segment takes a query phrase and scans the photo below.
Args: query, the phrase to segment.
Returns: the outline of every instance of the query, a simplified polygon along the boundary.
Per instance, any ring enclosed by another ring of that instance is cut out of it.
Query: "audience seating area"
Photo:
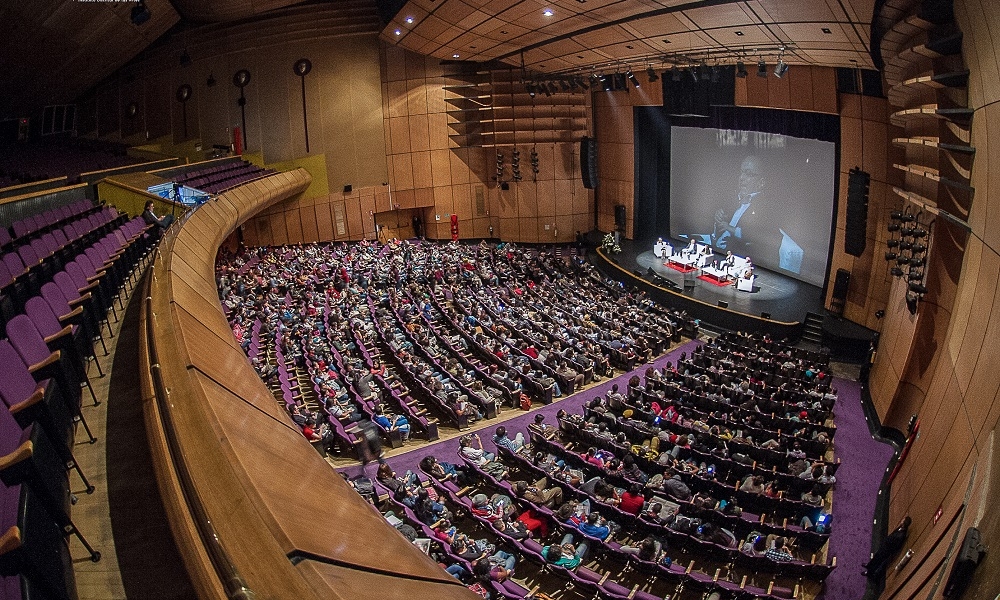
[[[660,307],[601,278],[577,256],[567,261],[547,251],[525,250],[508,243],[498,246],[413,242],[363,243],[253,249],[240,256],[220,255],[217,267],[220,295],[234,331],[252,364],[321,452],[379,452],[365,443],[379,435],[386,446],[399,447],[412,435],[436,440],[440,421],[462,430],[479,419],[492,419],[504,408],[521,408],[533,402],[549,403],[555,395],[569,394],[591,380],[609,376],[615,368],[626,369],[664,349],[671,338],[697,333],[693,320]],[[586,298],[592,310],[561,304],[559,297]]]
[[[81,173],[119,167],[138,163],[143,161],[128,156],[125,145],[112,142],[62,136],[57,136],[30,143],[10,143],[0,144],[0,188],[39,181],[57,177],[66,176],[70,182],[75,182]]]
[[[396,526],[402,521],[433,542],[432,553],[452,574],[469,584],[486,586],[496,597],[523,598],[531,592],[565,585],[583,598],[654,600],[658,598],[802,598],[807,587],[814,596],[837,562],[826,555],[831,510],[827,500],[837,464],[824,461],[834,429],[826,425],[836,393],[827,383],[826,356],[776,344],[770,340],[736,333],[721,336],[662,370],[647,368],[644,380],[634,376],[626,391],[614,390],[587,403],[582,414],[558,413],[558,427],[537,422],[525,432],[494,435],[494,452],[486,452],[468,440],[461,440],[458,466],[430,454],[420,460],[421,473],[396,475],[388,464],[379,468],[371,498]],[[493,568],[507,555],[516,557],[516,581],[496,578],[496,570],[476,564],[483,559]],[[575,546],[553,558],[546,549],[569,540]],[[355,489],[365,490],[367,479],[354,480]]]
[[[75,499],[71,492],[69,472],[74,471],[88,494],[95,490],[74,458],[77,426],[82,426],[90,443],[95,441],[82,411],[83,387],[88,388],[94,403],[98,402],[89,381],[88,368],[92,362],[103,377],[93,341],[103,342],[104,324],[111,334],[111,318],[117,320],[116,303],[123,308],[120,292],[133,286],[155,240],[140,217],[130,220],[113,209],[82,202],[45,213],[3,232],[9,236],[0,265],[2,317],[6,339],[0,340],[0,395],[5,410],[0,410],[0,556],[0,589],[4,598],[42,598],[68,599],[77,598],[67,536],[75,536],[95,563],[101,555],[75,526],[70,512]]]
[[[270,169],[264,169],[246,161],[230,162],[200,168],[189,171],[175,181],[176,183],[214,194],[218,194],[253,180],[268,176],[276,172]]]

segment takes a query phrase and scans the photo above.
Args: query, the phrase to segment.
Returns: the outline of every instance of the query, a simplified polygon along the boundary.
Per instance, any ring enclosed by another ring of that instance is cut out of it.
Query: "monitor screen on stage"
[[[719,253],[732,252],[737,255],[750,257],[755,264],[821,287],[826,273],[834,202],[835,143],[769,133],[705,128],[670,127],[670,233],[673,238],[709,244]]]

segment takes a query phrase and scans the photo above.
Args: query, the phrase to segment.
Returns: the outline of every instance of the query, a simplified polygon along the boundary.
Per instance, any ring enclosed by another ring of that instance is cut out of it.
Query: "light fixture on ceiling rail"
[[[783,54],[785,50],[785,46],[781,46],[779,50],[778,60],[775,67],[774,72],[775,77],[780,78],[786,73],[788,69],[788,65],[783,61]]]
[[[747,78],[748,74],[745,63],[742,59],[739,59],[736,64],[736,77],[741,78]]]
[[[763,57],[759,57],[757,64],[757,76],[763,78],[767,78],[767,68],[766,63]]]
[[[674,65],[670,69],[672,81],[675,82],[679,82],[680,80],[680,72],[677,67],[678,66]]]
[[[655,83],[659,78],[654,68],[650,65],[647,69],[647,75],[649,83]]]
[[[626,72],[626,76],[630,82],[634,85],[635,88],[639,88],[640,84],[638,80],[633,73],[630,67]]]

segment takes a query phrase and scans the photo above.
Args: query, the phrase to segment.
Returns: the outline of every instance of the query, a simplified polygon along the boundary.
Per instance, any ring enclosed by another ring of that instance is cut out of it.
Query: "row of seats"
[[[149,254],[153,238],[146,234],[147,226],[140,217],[126,222],[110,208],[73,222],[81,227],[58,254],[47,257],[49,277],[39,276],[31,281],[15,280],[18,311],[5,322],[6,339],[0,341],[0,395],[5,410],[0,411],[0,544],[0,589],[6,598],[53,598],[61,600],[76,598],[73,568],[66,536],[76,536],[94,562],[101,558],[72,521],[71,507],[76,497],[71,493],[68,474],[75,471],[89,494],[95,490],[74,457],[76,427],[82,426],[91,444],[95,441],[82,411],[82,386],[89,386],[88,363],[92,361],[100,368],[92,342],[101,337],[101,322],[107,322],[120,291],[135,284],[137,268]]]
[[[11,223],[9,227],[0,227],[0,250],[6,251],[15,246],[31,242],[31,238],[37,234],[49,231],[75,218],[95,209],[94,205],[88,200],[83,199],[70,204],[53,208],[37,214],[30,215]]]
[[[176,182],[184,185],[210,193],[219,193],[259,178],[275,173],[276,171],[259,167],[246,161],[238,163],[232,163],[196,170],[188,173]]]
[[[43,142],[7,144],[0,144],[0,163],[3,167],[0,171],[0,186],[24,184],[64,176],[74,181],[83,173],[124,166],[142,161],[128,156],[126,146],[118,143],[78,138],[56,137]]]

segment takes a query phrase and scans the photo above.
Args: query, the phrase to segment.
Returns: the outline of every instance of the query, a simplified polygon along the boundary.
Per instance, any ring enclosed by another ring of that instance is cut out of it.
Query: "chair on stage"
[[[750,277],[741,277],[743,276],[737,278],[737,290],[739,291],[752,292],[754,283],[756,276],[751,273]]]

